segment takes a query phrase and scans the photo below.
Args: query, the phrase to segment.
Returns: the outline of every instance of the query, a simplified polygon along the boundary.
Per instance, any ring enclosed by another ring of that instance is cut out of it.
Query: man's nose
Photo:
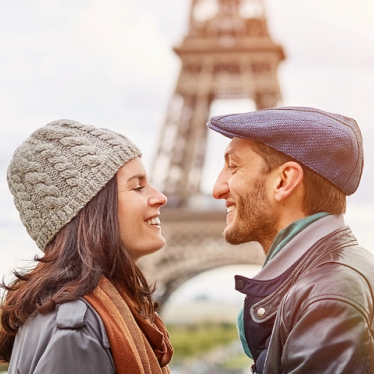
[[[227,181],[225,177],[224,171],[222,170],[217,179],[213,187],[213,189],[212,194],[215,199],[224,199],[227,194],[229,191],[229,189]]]

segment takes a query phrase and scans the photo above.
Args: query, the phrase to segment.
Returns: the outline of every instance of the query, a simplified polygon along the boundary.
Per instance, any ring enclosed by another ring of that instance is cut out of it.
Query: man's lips
[[[236,210],[236,206],[234,205],[229,205],[231,206],[227,207],[227,213],[229,214]]]
[[[226,201],[227,214],[229,214],[236,210],[236,206],[235,203],[234,203],[230,201]]]
[[[227,211],[226,222],[228,225],[230,219],[230,222],[233,215],[233,211],[234,213],[236,209],[236,205],[232,202],[226,202]]]

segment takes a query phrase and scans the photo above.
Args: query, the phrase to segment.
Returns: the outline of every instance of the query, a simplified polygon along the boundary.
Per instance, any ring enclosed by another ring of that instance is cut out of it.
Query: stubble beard
[[[226,228],[223,234],[226,241],[231,244],[236,245],[252,241],[257,241],[263,246],[264,250],[270,246],[277,233],[276,227],[277,219],[276,215],[271,206],[268,198],[266,194],[265,185],[266,176],[262,173],[254,182],[253,186],[245,195],[239,196],[236,205],[236,217],[234,223],[230,228]]]

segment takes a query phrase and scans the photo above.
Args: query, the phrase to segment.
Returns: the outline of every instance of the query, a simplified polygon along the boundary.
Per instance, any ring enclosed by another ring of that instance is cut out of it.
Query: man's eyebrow
[[[227,163],[228,161],[229,156],[233,156],[239,158],[239,157],[233,150],[229,150],[225,153],[224,158]]]
[[[146,176],[145,174],[137,174],[133,176],[128,179],[126,183],[127,183],[134,179],[143,180],[147,177]]]

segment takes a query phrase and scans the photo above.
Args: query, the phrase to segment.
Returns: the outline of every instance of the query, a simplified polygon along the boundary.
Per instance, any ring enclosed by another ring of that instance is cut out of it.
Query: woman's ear
[[[303,170],[299,163],[292,161],[290,161],[285,163],[278,168],[278,183],[275,189],[275,200],[279,202],[291,195],[293,193],[300,190],[299,186],[301,186],[303,178]]]

